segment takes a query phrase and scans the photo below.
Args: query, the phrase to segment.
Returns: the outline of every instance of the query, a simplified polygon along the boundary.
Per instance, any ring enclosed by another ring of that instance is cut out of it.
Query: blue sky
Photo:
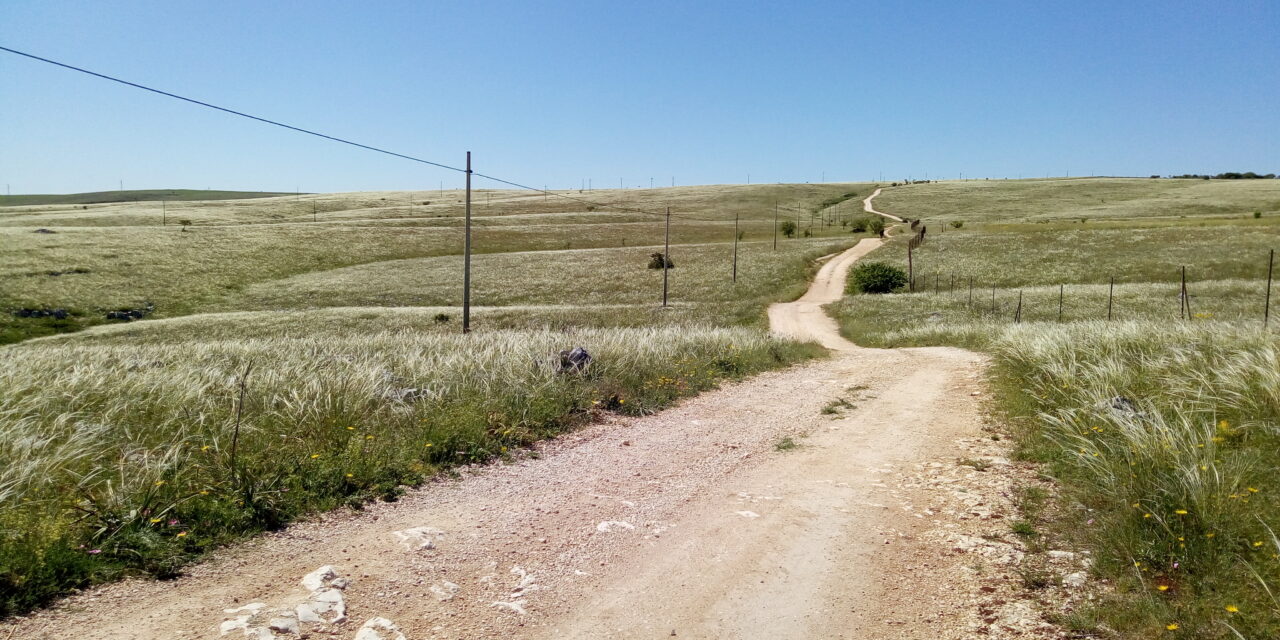
[[[803,182],[964,176],[1137,175],[1237,170],[1280,171],[1280,2],[847,2],[815,3],[699,2],[598,3],[556,2],[75,2],[6,0],[0,4],[0,44],[222,105],[449,164],[460,164],[467,149],[475,153],[477,170],[538,186],[567,188],[589,178],[597,188],[671,183]],[[0,52],[0,185],[25,193],[166,187],[326,191],[459,186],[460,175],[309,138]]]

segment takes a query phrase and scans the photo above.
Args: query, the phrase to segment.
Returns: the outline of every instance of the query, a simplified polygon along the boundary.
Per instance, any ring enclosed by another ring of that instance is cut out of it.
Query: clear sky
[[[596,188],[671,184],[832,181],[966,176],[1131,175],[1230,171],[1280,172],[1280,1],[1182,2],[696,2],[259,2],[3,0],[0,4],[0,44],[293,124],[454,165],[471,149],[478,170],[540,187],[568,188],[590,178]],[[0,52],[0,185],[22,194],[168,187],[320,191],[428,188],[460,185],[460,175],[288,132]]]

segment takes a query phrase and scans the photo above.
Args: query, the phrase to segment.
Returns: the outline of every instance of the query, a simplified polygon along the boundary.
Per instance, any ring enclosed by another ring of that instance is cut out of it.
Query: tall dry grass
[[[1094,322],[1059,325],[1008,326],[991,345],[1007,411],[1026,426],[1021,442],[1025,456],[1045,462],[1064,488],[1066,512],[1058,522],[1060,536],[1090,550],[1096,559],[1095,573],[1111,581],[1114,589],[1102,604],[1067,621],[1083,630],[1110,627],[1126,637],[1280,638],[1280,542],[1274,533],[1280,525],[1280,340],[1257,327],[1210,323],[1187,325]]]
[[[304,514],[377,497],[390,498],[443,467],[509,455],[534,441],[565,431],[603,409],[642,414],[729,379],[816,355],[816,347],[782,341],[749,329],[681,328],[497,332],[467,336],[399,332],[141,344],[31,344],[0,349],[0,614],[24,610],[69,589],[133,573],[166,576],[206,549],[256,531],[278,527]],[[596,358],[586,374],[557,374],[553,352],[580,344]]]

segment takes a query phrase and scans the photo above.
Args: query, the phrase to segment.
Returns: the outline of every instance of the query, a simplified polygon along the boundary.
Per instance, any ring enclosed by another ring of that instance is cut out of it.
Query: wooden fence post
[[[1268,264],[1266,292],[1264,308],[1264,330],[1267,326],[1269,321],[1269,313],[1271,293],[1271,288],[1274,259],[1275,250],[1271,249]]]
[[[1114,275],[1110,279],[1109,295],[1108,299],[1107,314],[1107,320],[1112,321],[1113,296],[1114,290]]]

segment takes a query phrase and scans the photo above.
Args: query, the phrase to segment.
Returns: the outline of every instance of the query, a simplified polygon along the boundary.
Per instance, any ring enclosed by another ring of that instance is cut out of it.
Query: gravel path
[[[518,462],[475,467],[359,513],[331,514],[222,552],[173,582],[129,581],[74,596],[48,610],[0,626],[0,638],[165,640],[200,638],[335,638],[369,640],[404,638],[1005,638],[1056,637],[1027,603],[1014,569],[1023,552],[1007,538],[1013,485],[1032,481],[1030,470],[1012,466],[982,425],[982,356],[950,348],[884,350],[860,349],[840,337],[820,306],[839,297],[847,267],[881,242],[866,240],[827,262],[803,299],[769,309],[777,332],[818,340],[833,349],[833,358],[731,384],[651,417],[610,419],[543,445]],[[956,463],[961,459],[986,461],[987,471]]]

